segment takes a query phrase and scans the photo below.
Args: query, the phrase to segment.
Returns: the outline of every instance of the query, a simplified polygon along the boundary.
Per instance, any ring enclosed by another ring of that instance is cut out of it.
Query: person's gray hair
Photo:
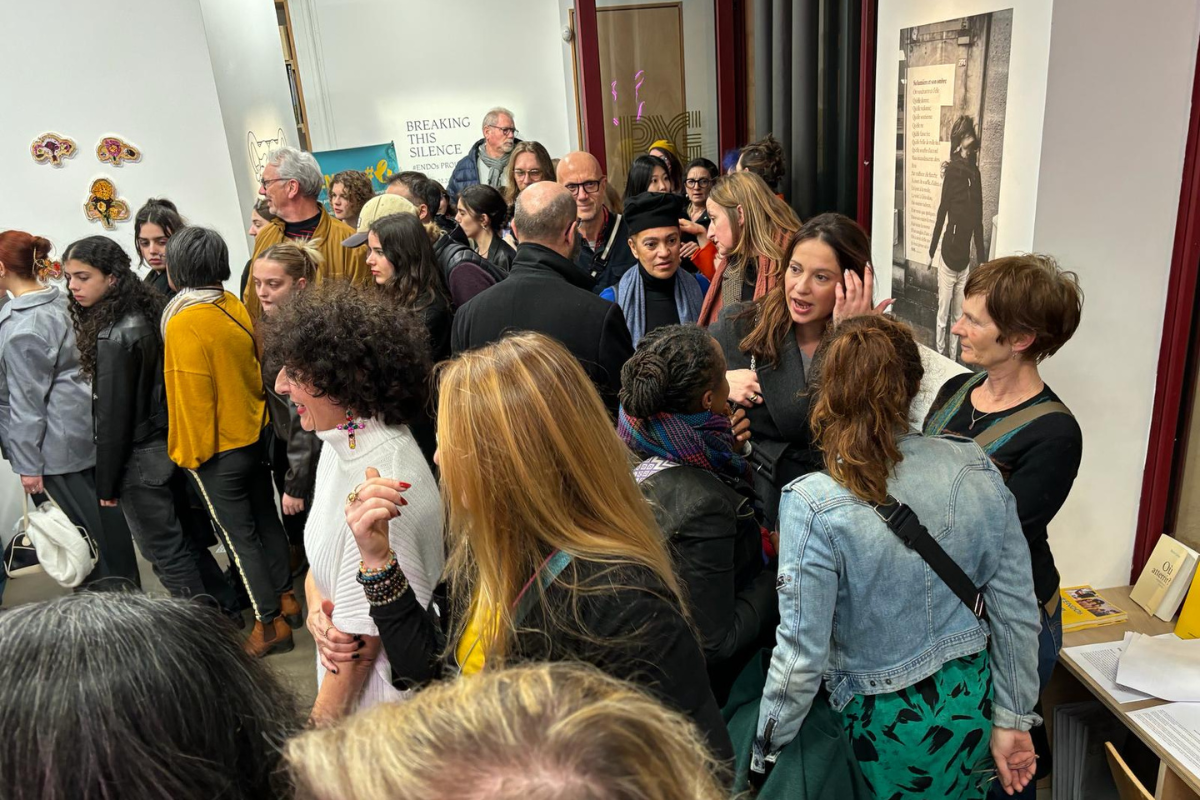
[[[283,146],[269,152],[265,163],[277,167],[279,179],[298,181],[302,194],[306,197],[316,198],[325,187],[324,177],[318,163],[312,154],[289,146]]]
[[[266,665],[243,652],[238,634],[214,607],[198,598],[186,601],[122,592],[82,592],[4,611],[0,628],[0,727],[5,733],[5,757],[0,760],[0,790],[8,800],[64,800],[105,797],[194,799],[292,797],[279,771],[282,746],[300,725],[294,698]]]
[[[490,126],[495,126],[500,116],[505,115],[514,120],[515,126],[515,117],[513,113],[506,108],[497,106],[493,108],[486,113],[483,119],[482,126],[485,129]]]
[[[566,192],[562,192],[540,207],[532,210],[528,209],[529,201],[525,194],[518,195],[515,207],[513,226],[519,233],[521,240],[533,243],[552,241],[568,227],[577,215],[577,205],[574,197]]]

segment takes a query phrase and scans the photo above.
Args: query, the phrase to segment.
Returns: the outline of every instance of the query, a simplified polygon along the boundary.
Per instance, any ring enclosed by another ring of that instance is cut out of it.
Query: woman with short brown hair
[[[972,271],[964,291],[963,313],[951,330],[960,339],[963,362],[979,370],[951,378],[940,390],[925,421],[925,435],[948,433],[974,439],[997,466],[1013,496],[1031,557],[1034,592],[1041,610],[1038,671],[1041,688],[1048,684],[1062,641],[1059,577],[1048,541],[1048,525],[1068,497],[1081,462],[1082,432],[1072,413],[1040,376],[1038,365],[1068,342],[1080,323],[1083,297],[1076,274],[1061,270],[1052,257],[1031,254],[996,259]],[[1046,743],[1040,735],[1034,738],[1040,752]]]
[[[908,410],[925,372],[910,327],[882,315],[868,315],[843,321],[820,350],[820,379],[812,402],[811,425],[826,467],[787,485],[780,506],[779,606],[781,623],[761,704],[751,768],[761,773],[797,734],[823,681],[830,690],[829,703],[839,712],[864,776],[878,798],[982,798],[994,763],[1002,788],[1019,790],[1032,781],[1035,766],[1029,729],[1041,721],[1035,713],[1037,615],[1025,546],[1014,503],[997,470],[975,445],[958,439],[925,437],[908,432]]]

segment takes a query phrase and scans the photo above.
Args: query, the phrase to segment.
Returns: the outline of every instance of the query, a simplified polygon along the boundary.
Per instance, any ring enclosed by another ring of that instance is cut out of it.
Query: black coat
[[[776,366],[756,364],[763,402],[747,410],[751,428],[751,460],[755,470],[755,488],[767,526],[775,531],[781,488],[792,480],[822,467],[822,454],[813,446],[808,418],[809,409],[808,383],[801,354],[790,335],[780,351],[780,363]],[[753,314],[742,315],[753,303],[745,302],[723,308],[709,332],[723,347],[729,370],[751,369],[751,356],[740,349],[740,343],[753,327]]]
[[[987,259],[983,241],[984,229],[980,170],[970,161],[960,157],[953,157],[947,163],[942,185],[940,202],[930,247],[930,259],[934,257],[941,238],[942,258],[947,266],[956,271],[960,271],[969,266],[972,240],[974,241],[977,263],[981,263]]]
[[[101,330],[97,337],[97,361],[93,392],[94,437],[97,448],[95,475],[97,496],[101,500],[117,499],[125,467],[134,445],[166,435],[168,416],[163,367],[163,347],[159,332],[142,314],[133,312]]]
[[[641,685],[669,706],[687,715],[700,729],[718,760],[731,759],[733,747],[708,681],[702,651],[680,610],[653,573],[641,566],[611,566],[575,558],[559,578],[546,589],[543,602],[536,603],[522,620],[508,662],[583,661],[610,675]],[[447,632],[454,629],[444,584],[437,591],[429,610],[421,608],[411,587],[390,604],[369,607],[392,669],[393,683],[400,689],[414,688],[453,673],[454,665],[443,660],[444,652],[452,662],[456,647],[446,648]],[[590,591],[572,593],[567,587],[578,586]],[[550,617],[558,624],[547,624]]]
[[[519,246],[510,276],[474,298],[459,310],[454,321],[451,349],[455,354],[497,341],[508,332],[523,330],[541,332],[558,340],[577,358],[596,386],[606,405],[615,412],[617,407],[621,368],[633,352],[632,341],[621,308],[588,291],[586,279],[570,260],[539,244],[524,243]]]
[[[579,250],[574,260],[583,280],[580,285],[598,294],[605,289],[618,283],[624,273],[638,263],[629,246],[628,241],[630,237],[627,225],[622,216],[604,208],[601,213],[607,214],[606,223],[594,248],[578,232]]]
[[[498,234],[494,234],[485,258],[505,275],[509,273],[516,255],[514,248],[505,241]]]
[[[176,293],[170,287],[166,269],[158,271],[152,269],[144,276],[143,281],[157,290],[167,298],[170,299],[174,297]],[[243,274],[242,286],[243,292],[249,270],[249,263],[247,269]]]
[[[669,539],[676,566],[707,661],[712,688],[719,702],[723,704],[733,680],[753,655],[771,638],[777,621],[776,566],[765,567],[762,556],[762,540],[749,485],[740,491],[703,468],[680,464],[663,470],[643,480],[640,486],[653,507],[659,527]]]

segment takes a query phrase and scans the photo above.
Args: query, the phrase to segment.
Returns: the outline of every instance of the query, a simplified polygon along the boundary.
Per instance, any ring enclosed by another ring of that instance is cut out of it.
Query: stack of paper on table
[[[1131,712],[1127,715],[1152,738],[1160,744],[1166,752],[1176,759],[1185,770],[1194,774],[1200,773],[1200,703],[1169,703]]]
[[[1127,632],[1123,640],[1065,648],[1062,654],[1082,669],[1107,694],[1118,704],[1122,704],[1152,699],[1151,695],[1117,686],[1118,663],[1125,646],[1132,634]],[[1169,637],[1174,634],[1164,634]]]
[[[1155,637],[1142,634],[1127,634],[1128,642],[1119,658],[1116,683],[1122,687],[1139,691],[1164,700],[1182,702],[1200,702],[1200,640],[1182,640],[1172,635]]]
[[[1082,703],[1060,704],[1054,708],[1054,777],[1052,794],[1053,800],[1119,800],[1119,794],[1106,763],[1104,744],[1107,740],[1120,748],[1128,734],[1128,729],[1099,702],[1091,701]]]

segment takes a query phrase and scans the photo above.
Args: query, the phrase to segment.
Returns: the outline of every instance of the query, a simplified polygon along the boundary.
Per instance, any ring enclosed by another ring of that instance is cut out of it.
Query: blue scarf
[[[645,292],[640,269],[636,264],[626,272],[617,285],[615,294],[617,303],[622,310],[635,348],[645,334]],[[676,270],[674,296],[680,324],[693,323],[697,321],[704,301],[704,295],[696,278],[683,270]]]
[[[694,466],[711,472],[727,483],[734,485],[739,481],[751,481],[751,471],[747,459],[735,452],[736,445],[729,418],[709,411],[692,414],[659,413],[646,418],[631,417],[621,406],[618,422],[618,435],[641,458],[658,457],[677,464]]]

